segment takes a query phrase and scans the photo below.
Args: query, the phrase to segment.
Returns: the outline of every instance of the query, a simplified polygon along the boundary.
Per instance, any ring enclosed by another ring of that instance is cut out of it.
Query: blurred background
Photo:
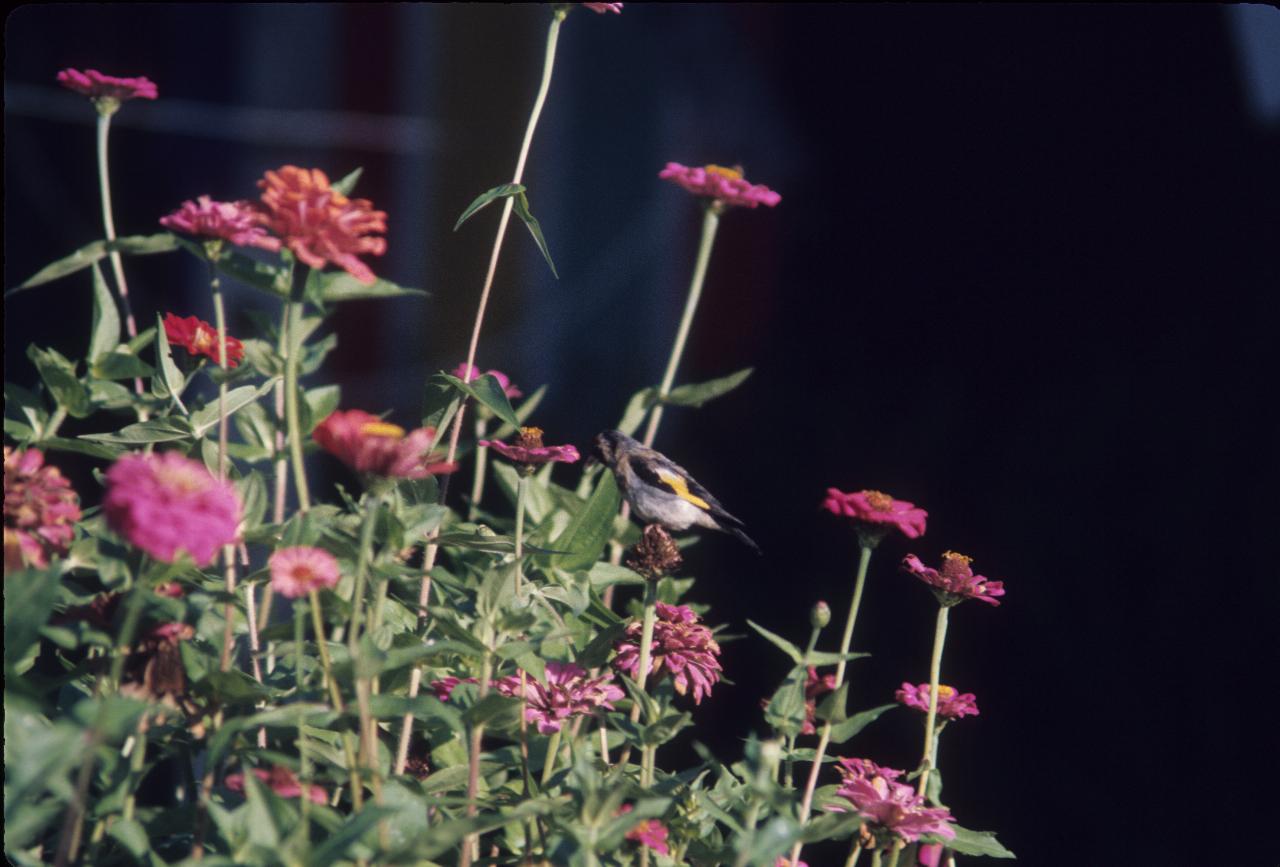
[[[550,99],[532,151],[526,184],[562,278],[554,280],[521,226],[509,233],[478,358],[524,387],[551,386],[536,419],[552,441],[580,444],[616,422],[631,393],[660,379],[692,267],[701,210],[687,194],[655,177],[665,162],[737,164],[784,196],[777,209],[735,210],[724,219],[679,382],[700,382],[752,365],[747,385],[701,410],[668,411],[657,442],[743,519],[766,553],[760,559],[726,536],[705,537],[688,553],[694,600],[711,605],[708,621],[743,635],[748,617],[801,642],[814,600],[832,603],[834,647],[851,588],[857,546],[850,528],[817,508],[827,487],[879,488],[930,510],[929,534],[913,545],[889,538],[875,555],[855,648],[875,655],[852,668],[855,707],[884,704],[903,680],[926,680],[935,603],[922,585],[895,572],[901,555],[959,550],[1009,589],[1004,606],[965,605],[954,612],[942,679],[977,696],[982,716],[949,727],[941,748],[947,800],[962,825],[993,831],[1028,864],[1274,864],[1255,832],[1273,820],[1276,581],[1276,396],[1274,364],[1280,276],[1280,12],[1264,6],[745,5],[631,6],[619,17],[575,11],[564,26]],[[334,179],[363,166],[358,193],[389,213],[389,250],[374,270],[431,297],[347,304],[331,322],[340,342],[322,377],[342,383],[344,403],[415,423],[425,377],[462,361],[497,216],[491,209],[453,234],[454,219],[477,193],[509,179],[538,78],[549,9],[541,6],[111,4],[22,6],[7,18],[5,49],[5,287],[100,235],[91,106],[53,81],[64,66],[153,78],[161,99],[127,104],[114,120],[111,159],[119,234],[147,234],[187,197],[252,198],[262,171],[287,163],[324,168]],[[5,379],[34,385],[28,342],[82,355],[89,328],[90,283],[84,273],[5,300]],[[762,640],[724,642],[727,685],[695,711],[700,734],[726,759],[763,723],[758,706],[785,673],[785,658]],[[189,256],[129,260],[136,309],[211,317],[203,275]],[[918,760],[918,721],[897,710],[845,749],[902,768]],[[233,334],[275,303],[247,289],[231,292]],[[90,490],[89,467],[64,454],[61,463]],[[843,854],[805,851],[815,867]]]

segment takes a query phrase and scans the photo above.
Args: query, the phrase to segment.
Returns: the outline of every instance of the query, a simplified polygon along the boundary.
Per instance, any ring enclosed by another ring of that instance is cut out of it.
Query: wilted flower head
[[[65,87],[99,101],[100,111],[103,106],[101,101],[110,101],[109,111],[113,111],[122,102],[135,98],[155,100],[158,96],[158,89],[155,83],[144,77],[117,77],[106,75],[94,69],[82,71],[69,68],[57,72],[56,80]]]
[[[669,855],[668,837],[669,832],[665,824],[656,819],[651,818],[642,820],[626,833],[625,839],[638,843],[664,855]],[[619,816],[632,812],[633,808],[631,804],[624,804],[618,811]]]
[[[81,518],[78,495],[56,467],[45,465],[43,453],[38,449],[15,450],[5,445],[3,450],[4,472],[3,503],[5,570],[18,570],[27,566],[42,567],[47,566],[49,554],[65,554],[74,535],[73,524]]]
[[[166,338],[171,345],[181,346],[193,355],[205,355],[215,363],[219,363],[219,343],[217,330],[210,324],[193,316],[182,318],[168,312],[163,321]],[[243,344],[237,339],[228,334],[226,340],[227,368],[232,369],[237,367],[244,356]]]
[[[443,461],[431,453],[436,433],[433,428],[419,428],[407,433],[404,429],[361,410],[339,411],[330,415],[316,427],[312,436],[318,444],[356,471],[374,476],[417,479],[454,471],[457,465]]]
[[[537,724],[540,734],[550,734],[561,730],[562,722],[572,716],[593,713],[597,708],[613,709],[612,702],[623,698],[624,692],[612,682],[612,674],[591,678],[585,670],[576,664],[552,661],[546,664],[546,681],[545,685],[526,673],[523,688],[526,720]],[[521,697],[521,677],[508,676],[495,681],[494,686],[503,695]]]
[[[581,5],[599,14],[603,14],[610,12],[617,14],[621,14],[624,4],[621,2],[584,2]]]
[[[669,675],[677,692],[684,696],[691,688],[695,703],[699,703],[719,680],[722,669],[718,659],[720,648],[709,628],[698,623],[699,616],[686,606],[676,606],[657,602],[649,675],[655,678],[665,673]],[[639,677],[639,646],[642,629],[642,623],[634,622],[628,625],[625,638],[616,645],[617,655],[613,661],[615,667],[634,679]]]
[[[466,382],[474,381],[483,375],[494,376],[506,396],[511,400],[523,396],[523,392],[511,382],[510,378],[502,371],[494,369],[481,372],[474,365],[469,366],[464,362],[458,365],[452,372],[453,376]]]
[[[925,533],[927,512],[906,501],[897,500],[886,494],[873,490],[867,490],[851,493],[844,493],[835,488],[829,488],[822,507],[838,516],[847,517],[854,521],[865,540],[874,544],[886,532],[894,528],[910,539],[918,538]]]
[[[251,771],[276,794],[283,798],[299,798],[303,792],[303,785],[291,770],[284,766],[274,765],[270,771],[260,768],[255,768]],[[317,785],[307,784],[307,796],[312,803],[321,804],[327,803],[327,795],[324,789]],[[225,786],[232,791],[243,792],[245,787],[243,773],[228,774],[224,782]]]
[[[683,565],[683,558],[677,545],[665,528],[657,524],[650,524],[645,526],[639,542],[632,547],[625,562],[627,566],[647,579],[653,581],[674,573]]]
[[[261,215],[253,204],[247,201],[221,202],[204,195],[193,201],[185,201],[178,210],[161,218],[159,222],[167,228],[205,238],[226,240],[237,246],[255,247],[271,251],[278,251],[281,247],[281,240],[268,234],[261,224]]]
[[[506,444],[499,441],[480,440],[478,444],[491,448],[503,457],[531,469],[537,465],[552,462],[577,462],[580,457],[578,450],[573,445],[545,446],[543,442],[543,429],[527,426],[520,428],[519,432],[512,444]]]
[[[971,693],[959,693],[952,687],[939,683],[936,711],[938,715],[948,719],[956,719],[969,715],[979,715],[979,710],[976,703],[976,696]],[[896,700],[903,705],[928,713],[930,700],[930,684],[924,683],[917,685],[905,682],[895,693]]]
[[[299,598],[311,592],[335,587],[340,579],[340,570],[336,558],[329,552],[319,548],[307,546],[297,546],[278,549],[271,556],[268,563],[273,591],[289,598]]]
[[[949,839],[955,838],[955,830],[948,824],[954,820],[946,808],[931,808],[924,806],[924,796],[918,795],[913,787],[895,781],[903,772],[893,769],[883,768],[869,761],[841,759],[838,768],[844,779],[836,795],[849,802],[860,815],[877,830],[912,843],[924,834],[934,834]],[[832,809],[842,809],[834,805],[827,805]]]
[[[995,605],[1001,604],[996,598],[1005,595],[1002,581],[991,581],[984,576],[975,574],[970,566],[973,558],[949,551],[943,554],[941,569],[926,567],[916,555],[909,555],[902,561],[902,569],[928,583],[942,604],[949,607],[971,598]]]
[[[689,192],[699,196],[707,197],[725,205],[740,206],[754,208],[761,204],[771,207],[776,206],[781,200],[781,195],[764,185],[754,185],[745,180],[741,168],[728,168],[712,164],[702,167],[688,167],[675,162],[669,162],[659,174],[659,178],[671,180]]]
[[[145,454],[127,454],[118,459],[106,473],[107,488],[102,507],[109,526],[132,544],[158,560],[172,564],[184,550],[201,568],[212,562],[219,548],[236,540],[241,516],[241,505],[233,485],[216,478],[200,463],[174,452]]]
[[[337,265],[366,285],[376,281],[374,273],[358,258],[357,254],[383,255],[386,250],[386,240],[371,233],[386,233],[386,212],[373,210],[370,200],[350,198],[332,188],[324,171],[287,165],[269,172],[258,183],[265,212],[261,218],[264,225],[281,239],[301,262],[314,269],[322,269],[327,262]]]
[[[146,630],[126,658],[121,685],[121,693],[127,696],[160,704],[184,715],[193,731],[200,737],[203,733],[203,710],[188,691],[188,683],[179,648],[181,642],[191,639],[195,634],[195,628],[182,622],[168,622],[155,625]],[[163,709],[152,717],[157,724],[163,724],[168,715]],[[113,594],[115,600],[123,594]]]

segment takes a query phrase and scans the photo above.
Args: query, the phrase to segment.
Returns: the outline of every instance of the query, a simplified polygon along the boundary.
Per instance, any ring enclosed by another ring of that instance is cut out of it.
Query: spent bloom
[[[691,608],[657,602],[649,674],[654,677],[668,673],[678,694],[685,695],[691,688],[695,702],[700,704],[703,697],[710,694],[712,686],[719,681],[722,669],[718,659],[720,648],[709,628],[698,623],[699,617]],[[624,639],[616,645],[617,655],[613,661],[615,667],[634,679],[638,678],[641,623],[634,622],[628,625]]]
[[[728,168],[712,164],[702,167],[688,167],[675,162],[669,162],[659,174],[659,178],[671,180],[692,194],[710,198],[724,205],[754,208],[761,204],[771,207],[776,206],[781,200],[781,195],[764,185],[755,185],[746,181],[740,168]]]
[[[523,396],[523,392],[511,382],[510,378],[503,372],[496,369],[492,369],[482,372],[474,365],[469,366],[464,362],[458,365],[452,372],[453,376],[466,382],[474,381],[483,375],[494,376],[507,398],[514,399]]]
[[[640,539],[629,551],[625,564],[646,579],[652,581],[674,573],[682,567],[683,559],[677,544],[664,527],[657,524],[650,524],[645,526]]]
[[[538,427],[521,427],[516,439],[510,445],[498,441],[480,440],[478,444],[491,448],[499,454],[515,463],[520,464],[530,471],[537,465],[552,462],[577,462],[581,456],[574,445],[547,446],[543,445],[543,430]]]
[[[303,785],[292,771],[285,766],[275,765],[270,771],[260,768],[252,769],[253,774],[281,798],[299,798],[303,792]],[[309,800],[317,804],[327,803],[327,795],[324,789],[318,785],[308,784],[306,787]],[[226,787],[232,791],[243,792],[245,787],[243,773],[228,774],[225,780]]]
[[[947,719],[956,719],[970,715],[979,715],[979,711],[974,693],[959,693],[955,688],[939,683],[936,711],[938,715]],[[895,693],[896,700],[903,705],[928,713],[930,700],[930,684],[924,683],[917,685],[906,682]]]
[[[236,540],[242,512],[241,503],[232,484],[215,478],[202,463],[187,458],[176,452],[145,454],[127,454],[118,459],[106,473],[106,493],[102,506],[109,526],[132,544],[158,560],[172,564],[183,550],[201,567],[209,565],[219,548]]]
[[[311,592],[335,587],[340,579],[340,570],[336,558],[329,552],[319,548],[307,546],[297,546],[278,549],[271,556],[268,563],[273,591],[291,599],[304,596]]]
[[[624,4],[621,2],[585,2],[580,5],[599,14],[604,14],[610,12],[617,14],[621,14]]]
[[[593,713],[598,708],[613,710],[613,702],[623,698],[624,692],[612,682],[612,674],[590,678],[586,670],[575,664],[552,661],[546,664],[546,684],[541,683],[531,676],[526,675],[521,696],[521,677],[509,676],[496,680],[494,685],[501,694],[514,697],[523,697],[525,701],[525,717],[528,722],[536,723],[540,733],[549,734],[560,731],[563,721],[573,716]]]
[[[843,779],[836,795],[849,802],[860,815],[878,830],[888,833],[907,842],[913,842],[924,834],[935,834],[950,840],[956,836],[949,822],[954,820],[947,809],[926,807],[924,796],[918,795],[913,787],[896,781],[903,772],[893,769],[883,768],[869,761],[841,759],[838,767]],[[828,805],[830,809],[843,810],[835,805]]]
[[[927,567],[915,554],[904,557],[901,568],[930,585],[942,605],[950,607],[971,598],[996,606],[1001,603],[995,598],[1005,595],[1002,581],[992,581],[984,576],[975,574],[970,566],[973,558],[949,551],[942,554],[942,564],[940,570]]]
[[[329,262],[344,269],[362,283],[373,284],[377,278],[366,264],[357,258],[358,254],[383,255],[387,249],[386,240],[372,233],[386,233],[386,212],[373,210],[370,200],[351,199],[332,187],[324,171],[288,165],[267,173],[258,183],[264,208],[261,220],[264,226],[281,239],[301,262],[314,269],[321,269]]]
[[[106,75],[96,70],[90,69],[84,71],[68,68],[57,72],[56,80],[65,87],[96,100],[109,100],[112,104],[111,111],[120,103],[135,98],[155,100],[158,96],[158,89],[155,83],[144,77],[118,77]]]
[[[897,530],[910,539],[918,538],[925,533],[927,512],[909,502],[896,499],[879,491],[867,490],[851,493],[844,493],[835,488],[829,488],[822,507],[836,515],[849,518],[857,525],[865,540],[877,542],[886,531]]]
[[[7,446],[3,450],[4,471],[3,494],[5,570],[20,569],[26,566],[45,567],[50,554],[65,554],[74,534],[73,525],[81,516],[78,496],[58,468],[44,464],[44,454],[38,449],[15,450]]]
[[[192,355],[204,355],[210,358],[215,364],[219,362],[219,343],[217,330],[210,324],[193,316],[183,318],[168,312],[163,321],[166,338],[171,345],[181,346]],[[231,369],[237,367],[244,356],[244,349],[241,341],[227,334],[226,341],[227,367]]]
[[[218,239],[228,241],[237,246],[255,247],[271,251],[278,251],[281,246],[280,240],[268,234],[261,224],[261,216],[256,207],[249,201],[221,202],[204,195],[193,201],[185,201],[178,210],[161,218],[159,223],[169,229],[209,239]]]
[[[313,437],[317,443],[357,472],[374,476],[418,479],[455,470],[456,464],[444,462],[431,453],[436,437],[434,428],[420,428],[410,431],[361,410],[339,410],[330,415],[315,428]]]
[[[625,839],[638,843],[664,855],[670,855],[668,841],[669,832],[664,823],[650,817],[639,822],[625,835]],[[624,804],[618,811],[618,815],[624,815],[633,811],[632,805]]]

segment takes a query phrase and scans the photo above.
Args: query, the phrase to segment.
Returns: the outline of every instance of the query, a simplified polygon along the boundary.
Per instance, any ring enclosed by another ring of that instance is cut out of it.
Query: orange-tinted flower
[[[183,346],[191,355],[204,355],[210,358],[215,364],[219,362],[219,345],[217,329],[194,316],[182,318],[172,313],[167,313],[163,322],[166,337],[171,345]],[[227,367],[236,368],[244,356],[243,344],[237,339],[227,334],[226,341]]]
[[[78,495],[56,467],[44,465],[43,453],[36,449],[16,451],[6,446],[3,450],[4,468],[3,499],[5,570],[20,569],[26,566],[45,567],[50,553],[65,554],[74,535],[73,524],[81,518]]]
[[[366,264],[357,258],[357,254],[383,255],[386,250],[386,240],[371,233],[386,233],[386,212],[372,210],[372,203],[365,199],[351,199],[334,189],[323,171],[288,165],[267,173],[257,184],[262,191],[261,200],[266,212],[262,217],[263,225],[280,238],[301,262],[318,270],[330,262],[344,269],[363,283],[372,284],[377,279]]]
[[[404,429],[361,410],[334,411],[316,427],[313,437],[317,443],[357,472],[383,477],[420,478],[454,471],[458,465],[440,460],[430,452],[435,443],[435,431],[431,428],[419,428],[407,433]]]

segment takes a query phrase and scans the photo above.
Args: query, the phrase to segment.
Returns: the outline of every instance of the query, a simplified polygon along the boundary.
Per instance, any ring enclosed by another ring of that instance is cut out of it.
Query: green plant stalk
[[[904,844],[900,841],[898,841],[891,850],[885,867],[896,867],[902,850],[904,848]]]
[[[479,785],[480,759],[484,728],[484,723],[477,723],[472,726],[469,739],[468,758],[467,800],[466,814],[468,818],[475,817],[478,808],[476,803]],[[471,834],[464,838],[460,867],[470,867],[475,857],[479,842],[479,834]],[[478,699],[482,699],[487,696],[493,665],[490,654],[486,651],[483,657],[479,684]]]
[[[651,647],[656,615],[657,581],[646,581],[643,606],[642,629],[640,640],[636,682],[639,689],[644,692],[651,660]],[[641,715],[641,703],[636,701],[629,716],[632,723],[638,723]],[[642,749],[641,768],[641,783],[645,784],[648,747]],[[623,751],[619,759],[619,765],[625,765],[629,760],[632,748],[628,745]]]
[[[843,867],[854,867],[859,859],[863,850],[860,839],[855,836],[848,856]]]
[[[344,712],[345,708],[338,685],[332,673],[332,665],[325,634],[321,604],[318,592],[311,589],[308,593],[309,608],[311,612],[313,629],[318,650],[322,665],[324,686],[328,689],[334,709],[340,713]]]
[[[273,390],[274,409],[276,417],[276,429],[274,434],[272,459],[274,478],[273,507],[273,524],[283,524],[285,514],[288,483],[288,459],[286,447],[285,429],[287,424],[285,393],[285,384],[282,378],[276,384]],[[281,315],[277,338],[277,354],[282,360],[287,359],[288,348],[287,339],[289,331],[289,305],[286,300],[281,306]]]
[[[130,767],[127,784],[127,793],[122,812],[122,818],[126,821],[133,819],[135,814],[137,788],[145,768],[145,759],[147,744],[147,734],[145,729],[140,725],[134,741],[133,748],[130,758]]]
[[[472,522],[477,520],[485,482],[489,449],[485,446],[477,445],[475,452],[474,472],[468,508],[468,520]],[[478,411],[474,421],[474,434],[477,442],[485,437],[486,433],[487,422]]]
[[[560,26],[568,12],[566,8],[555,8],[547,36],[542,76],[518,157],[512,183],[521,183],[535,131],[548,94],[553,70]],[[479,338],[499,256],[514,204],[512,197],[506,197],[480,298],[470,340],[465,371],[474,370]],[[425,619],[426,604],[430,594],[431,573],[438,553],[438,547],[433,543],[439,531],[433,531],[426,546],[419,598],[420,618]],[[414,716],[407,712],[402,719],[394,769],[397,775],[403,773],[407,760]],[[465,407],[465,401],[457,412],[451,429],[446,461],[452,462],[456,456]],[[422,666],[415,666],[411,674],[408,696],[413,699],[419,692],[422,679]],[[439,501],[443,503],[447,494],[449,476],[441,483]]]
[[[860,555],[849,613],[842,636],[840,654],[848,654],[860,606],[873,547],[863,544],[860,548]],[[825,753],[830,742],[832,722],[826,720],[821,731],[819,742],[807,780],[798,820],[801,827],[806,824],[811,813],[814,794]],[[847,661],[843,659],[837,663],[835,679],[835,690],[839,690],[844,683]],[[793,863],[798,863],[803,844],[799,839],[793,846],[788,859]]]
[[[382,502],[381,497],[371,494],[366,496],[365,513],[360,537],[358,558],[351,603],[351,615],[348,638],[348,646],[352,659],[357,659],[359,636],[365,603],[365,587],[372,557],[373,538],[376,527],[378,513]]]
[[[214,263],[210,260],[211,277],[210,281],[217,333],[219,363],[222,373],[218,389],[218,424],[217,469],[218,479],[225,481],[227,477],[228,419],[226,412],[226,402],[227,390],[226,375],[229,371],[227,353],[227,335],[225,309],[219,278]],[[224,608],[224,623],[223,646],[220,661],[220,670],[225,672],[230,669],[233,655],[235,607],[233,601],[228,601]],[[234,598],[236,587],[235,549],[233,545],[224,545],[222,552],[225,587],[229,600]]]
[[[929,775],[933,768],[936,752],[935,728],[937,715],[937,703],[942,655],[947,631],[949,607],[940,604],[936,621],[930,668],[930,700],[926,719],[921,773],[918,785],[918,794],[922,795],[926,792]]]
[[[58,405],[45,424],[42,428],[40,434],[40,439],[48,439],[54,437],[67,416],[67,407]]]
[[[754,837],[761,807],[758,797],[753,799],[744,821],[745,838],[749,839]],[[750,860],[751,848],[748,844],[742,849],[735,862],[735,867],[745,867]]]
[[[302,665],[302,649],[305,637],[305,616],[300,603],[294,603],[294,658],[296,695],[299,703],[297,732],[300,763],[300,777],[303,783],[303,796],[300,802],[301,814],[300,833],[305,845],[309,847],[310,835],[310,804],[309,791],[306,787],[311,784],[312,772],[305,728],[305,716],[301,708],[304,693],[305,681]]]
[[[882,861],[882,850],[878,848],[873,850],[871,867],[881,867]]]
[[[105,237],[109,244],[114,244],[117,238],[114,222],[109,175],[108,148],[111,117],[115,110],[104,111],[100,107],[97,123],[96,150],[100,198]],[[125,317],[126,331],[130,340],[138,336],[137,324],[132,309],[120,253],[112,248],[109,253],[118,294]],[[144,391],[142,378],[134,377],[135,394],[142,395]],[[144,408],[138,407],[139,421],[147,420],[148,414]]]
[[[290,300],[288,307],[288,353],[285,360],[285,373],[284,382],[287,436],[289,446],[299,510],[303,512],[310,510],[310,497],[306,476],[299,407],[299,378],[301,347],[300,331],[303,303],[299,300]]]
[[[553,774],[557,761],[562,739],[562,731],[558,730],[550,735],[540,781],[541,786],[545,787]]]
[[[518,598],[523,582],[523,535],[526,495],[528,483],[528,479],[522,468],[518,478],[515,517],[514,542],[515,574],[515,591]]]

